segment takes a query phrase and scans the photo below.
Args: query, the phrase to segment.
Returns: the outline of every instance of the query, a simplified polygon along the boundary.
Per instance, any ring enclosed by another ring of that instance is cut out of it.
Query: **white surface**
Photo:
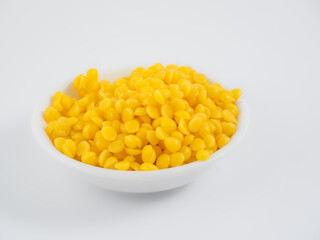
[[[238,117],[237,131],[232,137],[230,142],[224,147],[215,152],[207,161],[199,161],[175,168],[165,169],[158,171],[117,171],[95,167],[73,160],[56,150],[47,134],[44,130],[47,124],[43,117],[43,112],[51,103],[52,94],[45,97],[39,105],[35,109],[31,120],[33,135],[37,139],[38,143],[47,153],[46,158],[61,162],[67,167],[79,173],[80,177],[96,185],[109,190],[114,190],[122,192],[140,193],[157,192],[176,188],[192,182],[207,171],[219,161],[224,161],[229,153],[243,140],[249,124],[249,114],[247,105],[243,97],[237,100],[237,104],[240,113]],[[70,91],[70,88],[64,86],[70,86],[69,82],[62,87],[57,86],[57,89],[62,91],[70,96],[74,91]],[[124,71],[119,71],[119,76],[127,76],[121,75]],[[107,68],[105,71],[108,72]]]
[[[196,1],[192,2],[162,1],[152,2],[130,1],[72,2],[62,1],[42,2],[26,1],[0,1],[0,71],[1,81],[0,108],[2,112],[0,119],[0,239],[198,239],[245,239],[287,239],[320,240],[320,211],[319,102],[320,26],[319,1]],[[42,89],[57,85],[66,72],[89,66],[101,69],[105,66],[136,64],[147,61],[188,64],[205,73],[211,70],[219,80],[227,81],[229,85],[242,88],[250,109],[251,123],[246,139],[229,156],[193,183],[185,187],[163,193],[136,195],[116,193],[97,188],[83,181],[59,163],[45,158],[47,154],[39,149],[31,133],[29,118],[36,102],[46,94]]]

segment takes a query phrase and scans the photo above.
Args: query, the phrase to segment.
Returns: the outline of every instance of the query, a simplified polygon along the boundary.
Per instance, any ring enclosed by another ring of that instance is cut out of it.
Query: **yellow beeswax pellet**
[[[145,162],[141,164],[139,170],[142,171],[149,171],[158,170],[159,168],[155,165],[149,162]]]
[[[118,161],[120,162],[116,162],[115,165],[114,165],[117,170],[121,170],[124,171],[129,169],[130,165],[130,163],[126,161]]]
[[[125,130],[129,133],[136,133],[139,129],[139,122],[137,120],[133,119],[134,120],[127,121],[124,126]]]
[[[154,163],[156,159],[156,153],[152,146],[150,145],[148,145],[144,147],[142,151],[142,161],[145,162]]]
[[[97,156],[95,152],[87,151],[89,152],[86,152],[82,155],[81,160],[82,162],[90,165],[95,166],[99,163],[98,162]]]
[[[174,137],[167,137],[164,141],[164,143],[167,149],[171,152],[175,152],[179,151],[179,150],[181,147],[181,141],[178,139]]]
[[[112,142],[111,142],[108,147],[108,150],[113,153],[117,153],[121,152],[124,148],[124,142],[121,140],[116,140]]]
[[[196,153],[196,158],[199,160],[203,160],[201,161],[209,159],[210,155],[210,153],[206,150],[201,150]]]
[[[182,164],[185,159],[184,154],[180,152],[174,152],[176,153],[172,153],[170,157],[170,166],[172,167],[176,167],[182,165]]]
[[[159,169],[165,169],[169,167],[170,163],[170,156],[167,154],[162,154],[157,158],[156,165]]]
[[[113,127],[109,126],[104,126],[103,128],[102,126],[101,132],[102,136],[108,141],[114,141],[117,137],[117,132]]]

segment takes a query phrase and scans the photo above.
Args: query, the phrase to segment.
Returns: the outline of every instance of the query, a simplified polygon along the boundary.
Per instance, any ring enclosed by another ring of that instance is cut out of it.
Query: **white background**
[[[316,0],[296,1],[133,1],[37,1],[6,1],[0,0],[0,122],[0,239],[179,239],[296,240],[320,240],[320,113],[319,101],[320,83],[320,2]],[[133,195],[102,190],[89,184],[46,154],[35,141],[30,128],[30,117],[36,103],[60,84],[66,81],[66,74],[78,74],[89,67],[95,67],[101,70],[119,66],[151,64],[156,62],[171,63],[191,66],[230,86],[242,88],[250,109],[251,117],[250,127],[244,140],[226,158],[215,165],[195,182],[179,189],[159,193]]]

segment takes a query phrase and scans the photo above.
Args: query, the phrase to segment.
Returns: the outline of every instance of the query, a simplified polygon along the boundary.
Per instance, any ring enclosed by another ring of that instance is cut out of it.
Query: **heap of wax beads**
[[[241,89],[225,90],[219,83],[209,83],[204,74],[198,73],[190,67],[185,66],[169,65],[165,67],[159,63],[148,68],[139,67],[133,70],[130,76],[121,78],[112,83],[106,80],[99,81],[97,69],[89,69],[85,75],[81,74],[74,79],[73,85],[79,95],[78,99],[70,97],[59,91],[53,96],[52,105],[47,108],[44,113],[44,118],[48,124],[45,129],[57,150],[69,157],[87,164],[108,169],[144,171],[163,169],[180,166],[199,160],[207,160],[211,154],[228,144],[232,135],[236,132],[238,111],[235,101],[241,96]]]

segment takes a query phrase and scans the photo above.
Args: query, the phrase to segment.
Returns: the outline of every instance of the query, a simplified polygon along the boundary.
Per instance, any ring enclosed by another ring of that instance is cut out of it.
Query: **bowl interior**
[[[50,105],[53,94],[59,90],[68,95],[77,98],[77,94],[72,84],[74,77],[81,73],[86,71],[79,71],[78,74],[70,76],[65,78],[67,84],[60,85],[55,89],[50,89],[46,96],[35,109],[32,119],[32,124],[33,132],[40,145],[53,157],[58,159],[64,163],[81,171],[102,176],[106,174],[110,175],[119,176],[148,175],[156,175],[177,174],[180,172],[191,170],[191,168],[195,168],[204,167],[208,164],[210,164],[232,149],[232,147],[238,143],[244,135],[247,129],[249,121],[249,114],[247,105],[243,97],[237,100],[237,104],[239,111],[237,130],[235,134],[231,138],[230,142],[225,146],[214,153],[211,156],[207,161],[198,161],[181,166],[172,168],[154,171],[122,171],[106,169],[101,168],[88,165],[75,160],[68,157],[56,150],[51,141],[44,130],[46,123],[43,117],[44,110]],[[99,72],[99,80],[103,80],[106,79],[112,82],[121,77],[130,75],[130,68],[117,68],[112,70]]]

